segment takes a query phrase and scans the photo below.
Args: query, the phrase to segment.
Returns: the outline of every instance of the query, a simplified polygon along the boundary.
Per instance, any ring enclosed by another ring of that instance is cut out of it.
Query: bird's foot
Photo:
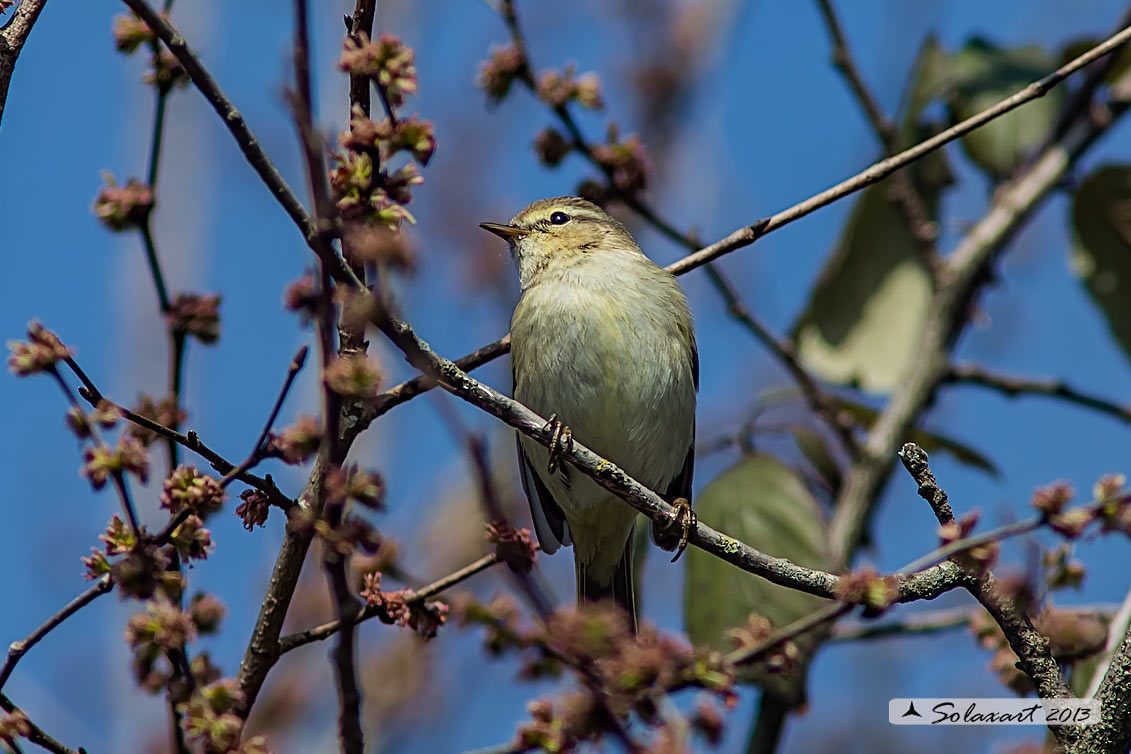
[[[667,525],[668,530],[677,529],[681,534],[671,562],[676,562],[687,548],[691,532],[696,528],[698,522],[697,515],[686,498],[680,497],[670,503],[676,509]]]
[[[558,419],[558,415],[554,412],[543,427],[543,431],[552,429],[553,433],[549,447],[548,471],[552,476],[559,467],[562,453],[567,453],[572,451],[573,442],[571,429]]]

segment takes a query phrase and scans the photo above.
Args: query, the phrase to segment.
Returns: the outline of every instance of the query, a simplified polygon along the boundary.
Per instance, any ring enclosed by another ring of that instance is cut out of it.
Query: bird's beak
[[[484,222],[478,226],[508,241],[529,235],[531,231],[511,225],[500,224],[496,223]]]

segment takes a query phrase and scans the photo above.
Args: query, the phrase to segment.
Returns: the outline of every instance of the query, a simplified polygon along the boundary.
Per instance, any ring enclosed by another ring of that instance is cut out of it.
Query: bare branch
[[[491,553],[468,565],[417,590],[405,599],[406,603],[411,605],[423,602],[500,562],[496,554]],[[328,638],[340,630],[342,623],[338,620],[333,620],[315,627],[281,637],[279,641],[279,653],[283,654],[301,646]],[[381,609],[374,606],[365,606],[357,617],[356,624],[381,615]]]
[[[127,421],[172,441],[201,456],[220,474],[230,474],[236,466],[204,443],[194,431],[190,430],[185,434],[156,422],[106,398],[72,357],[65,362],[83,385],[78,392],[91,406],[96,406],[100,401],[105,400],[117,409]],[[285,512],[297,504],[281,492],[270,477],[259,477],[245,470],[236,476],[237,479],[262,492],[270,502]]]
[[[218,485],[223,488],[235,479],[239,479],[246,472],[263,459],[266,441],[297,375],[303,367],[307,358],[308,346],[304,344],[299,349],[290,362],[284,383],[278,394],[268,417],[251,451],[243,463],[227,472]]]
[[[553,431],[546,426],[546,420],[516,401],[473,379],[450,361],[438,355],[405,323],[391,319],[380,308],[373,321],[405,355],[411,364],[439,382],[446,390],[492,415],[546,446],[552,442]],[[777,584],[827,598],[836,598],[840,576],[799,566],[785,559],[771,557],[698,521],[689,538],[691,543],[749,572],[757,574]],[[652,519],[666,522],[674,519],[677,511],[653,491],[646,488],[612,463],[596,454],[575,440],[561,455],[580,471]],[[959,585],[956,579],[965,578],[953,563],[944,563],[900,580],[898,601],[909,601],[936,596]]]
[[[1003,593],[997,581],[988,568],[979,572],[973,568],[965,569],[971,577],[964,585],[995,620],[1005,636],[1011,648],[1019,659],[1018,667],[1032,679],[1039,695],[1042,699],[1072,697],[1071,692],[1065,683],[1059,667],[1051,652],[1049,640],[1035,629],[1027,616],[1008,595]],[[944,492],[939,487],[929,467],[926,453],[914,443],[907,443],[902,449],[900,457],[909,473],[919,486],[921,496],[929,502],[940,524],[952,524],[954,518]],[[1052,735],[1062,743],[1075,734],[1066,726],[1049,726]]]
[[[0,669],[0,689],[2,689],[17,664],[26,653],[49,633],[74,614],[98,597],[110,591],[113,585],[110,575],[105,574],[78,596],[45,621],[22,640],[14,642],[9,646],[7,659]]]
[[[895,124],[884,114],[865,82],[853,58],[831,0],[817,0],[818,7],[833,44],[832,58],[834,66],[839,70],[846,80],[888,156],[896,154],[899,150],[899,131]],[[901,212],[910,232],[918,247],[923,262],[932,275],[937,271],[938,257],[937,249],[938,229],[909,173],[899,172],[892,176],[892,186],[888,196]]]
[[[1041,396],[1058,399],[1108,415],[1131,425],[1131,405],[1120,403],[1078,390],[1062,380],[1051,378],[1036,378],[1022,377],[989,370],[973,364],[953,365],[944,379],[947,383],[966,384],[990,388],[1010,397],[1019,397],[1027,395]]]
[[[839,642],[860,641],[915,635],[926,635],[966,626],[975,615],[981,613],[982,608],[961,607],[912,615],[898,621],[881,623],[865,622],[838,624],[831,635],[830,640]]]
[[[0,708],[9,714],[22,713],[27,721],[29,732],[27,737],[30,742],[42,748],[55,754],[86,754],[86,750],[80,747],[77,751],[71,749],[47,734],[30,720],[6,695],[0,693]]]
[[[22,0],[15,9],[12,17],[6,25],[0,29],[0,120],[2,117],[10,82],[17,59],[47,0]]]

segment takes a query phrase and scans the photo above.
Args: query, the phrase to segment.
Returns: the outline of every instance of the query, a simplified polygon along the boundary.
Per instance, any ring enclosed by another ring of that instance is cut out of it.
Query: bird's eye
[[[568,214],[558,211],[551,214],[550,219],[551,224],[558,225],[563,225],[569,222],[571,218]]]

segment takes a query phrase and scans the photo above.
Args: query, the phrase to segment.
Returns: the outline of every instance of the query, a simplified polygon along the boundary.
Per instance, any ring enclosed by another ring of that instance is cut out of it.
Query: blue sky
[[[114,52],[109,27],[123,6],[101,0],[75,4],[49,2],[17,66],[0,132],[4,266],[0,282],[0,334],[20,338],[28,319],[39,318],[61,335],[105,392],[125,403],[164,385],[164,336],[140,246],[134,237],[104,232],[89,210],[105,169],[122,179],[144,172],[153,98],[140,83],[144,62]],[[666,217],[710,240],[801,200],[864,168],[879,155],[875,140],[829,60],[828,41],[811,2],[704,3],[727,19],[696,66],[699,81],[679,114],[673,155],[647,196]],[[474,84],[476,65],[506,34],[486,3],[381,3],[377,23],[416,47],[421,93],[408,107],[435,122],[439,146],[414,203],[419,272],[396,292],[406,316],[440,353],[456,357],[505,333],[517,289],[501,244],[474,227],[479,220],[504,220],[531,199],[570,192],[588,169],[576,158],[551,173],[538,165],[528,145],[550,116],[523,91],[491,110]],[[309,336],[281,308],[282,289],[312,261],[297,232],[254,175],[203,99],[190,89],[172,96],[156,220],[160,252],[172,289],[218,291],[224,295],[221,343],[188,350],[188,425],[230,458],[242,458],[254,439],[295,348]],[[117,504],[109,493],[92,494],[79,475],[77,446],[62,424],[63,405],[55,385],[0,375],[0,470],[9,484],[0,536],[0,643],[18,639],[83,588],[80,563]],[[974,325],[958,345],[958,357],[1016,373],[1063,377],[1079,387],[1120,400],[1131,392],[1129,365],[1069,268],[1068,202],[1057,194],[1013,241]],[[958,511],[980,510],[987,525],[1023,516],[1033,488],[1063,478],[1085,492],[1100,474],[1127,470],[1128,426],[1040,398],[1011,401],[975,388],[945,388],[927,423],[990,454],[1004,473],[993,479],[939,456],[933,466]],[[886,700],[892,696],[992,696],[1001,692],[967,633],[944,636],[829,648],[814,663],[809,710],[788,730],[783,752],[811,751],[847,729],[870,729],[874,748],[986,750],[1025,731],[887,729]],[[382,470],[390,483],[390,511],[379,524],[407,545],[409,563],[429,577],[473,554],[478,534],[465,458],[439,419],[436,401],[446,401],[475,429],[490,434],[499,475],[513,475],[510,436],[491,418],[442,395],[394,409],[355,449],[353,458]],[[133,607],[106,596],[50,636],[24,659],[5,690],[52,734],[93,751],[137,750],[163,728],[164,703],[133,689],[122,631]],[[925,34],[935,32],[950,51],[976,33],[1004,45],[1037,44],[1047,48],[1109,31],[1122,4],[1097,0],[904,3],[893,0],[841,2],[848,39],[883,108],[895,111],[908,67]],[[296,142],[281,96],[288,69],[290,10],[264,0],[203,1],[176,6],[173,17],[299,194],[305,189]],[[423,652],[439,690],[427,699],[438,719],[386,729],[399,751],[459,751],[505,741],[540,688],[516,683],[513,663],[482,658],[476,636],[449,629]],[[580,117],[587,134],[599,139],[607,116],[649,141],[650,123],[636,121],[629,97],[632,40],[616,13],[597,1],[571,7],[521,2],[535,65],[600,70],[610,113]],[[722,263],[751,307],[778,332],[785,332],[800,310],[852,204],[842,201],[729,256]],[[731,321],[699,272],[683,278],[695,313],[702,362],[699,437],[735,429],[759,391],[787,381],[763,350]],[[235,670],[281,536],[279,517],[251,535],[224,515],[213,523],[216,555],[190,572],[193,586],[218,593],[230,609],[223,637],[202,642],[228,674]],[[909,480],[897,474],[887,487],[866,560],[893,569],[935,546],[935,525]],[[345,80],[332,66],[340,45],[342,3],[324,3],[314,48],[320,124],[331,135],[344,125]],[[1120,601],[1127,589],[1125,540],[1101,539],[1077,547],[1090,569],[1084,590],[1057,599],[1085,604]],[[952,148],[961,185],[945,200],[942,243],[949,250],[986,205],[988,185]],[[652,557],[646,576],[646,617],[674,631],[680,628],[680,568]],[[332,750],[333,701],[321,695],[279,752]],[[1076,172],[1131,157],[1131,127],[1123,122],[1094,148]],[[307,682],[330,690],[324,647],[301,649]],[[754,697],[744,693],[723,749],[740,752]],[[316,408],[313,374],[305,373],[283,414]],[[560,599],[571,595],[568,555],[544,563]],[[661,264],[681,255],[655,234],[642,231],[641,246]],[[369,625],[362,634],[367,658],[388,645],[394,629]],[[395,380],[412,371],[375,337],[373,347]],[[136,495],[144,521],[161,522],[154,488]],[[724,454],[700,464],[699,487],[736,458]],[[269,468],[287,491],[300,489],[302,470]],[[508,388],[505,361],[478,373],[493,386]],[[485,575],[474,586],[484,594],[507,588],[505,580]],[[1014,547],[1005,558],[1023,564],[1024,548]],[[949,594],[939,604],[965,604],[967,598]]]

